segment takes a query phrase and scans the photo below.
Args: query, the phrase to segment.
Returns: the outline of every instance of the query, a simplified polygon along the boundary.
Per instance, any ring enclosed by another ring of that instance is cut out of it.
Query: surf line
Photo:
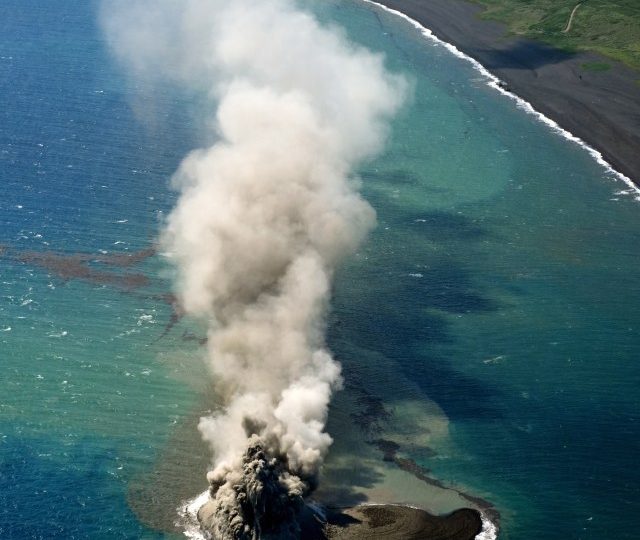
[[[616,193],[618,195],[633,195],[634,200],[640,201],[640,186],[636,185],[630,178],[618,171],[608,162],[604,158],[600,152],[575,135],[561,127],[558,123],[535,109],[532,104],[504,87],[505,83],[472,57],[464,53],[454,45],[439,38],[431,30],[402,12],[388,7],[373,0],[360,0],[363,2],[377,7],[387,12],[406,20],[420,32],[422,36],[435,43],[444,47],[455,56],[468,62],[487,79],[487,85],[516,102],[518,107],[548,126],[555,132],[586,150],[607,173],[626,184],[629,188]]]

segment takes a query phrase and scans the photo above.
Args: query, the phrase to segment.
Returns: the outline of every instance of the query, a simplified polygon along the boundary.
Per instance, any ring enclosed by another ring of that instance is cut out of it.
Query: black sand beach
[[[425,511],[404,506],[384,505],[376,506],[361,506],[344,510],[342,513],[328,516],[328,523],[325,529],[325,538],[331,540],[473,540],[482,528],[481,518],[477,511],[469,509],[461,509],[447,516],[433,516]]]
[[[535,108],[602,153],[603,157],[618,171],[629,177],[636,185],[640,184],[640,74],[616,61],[589,53],[570,54],[536,41],[509,36],[505,26],[499,23],[480,19],[481,6],[461,0],[375,0],[380,4],[402,12],[433,31],[437,37],[452,44],[481,63],[492,73],[507,83],[508,89],[532,104]],[[604,73],[584,70],[582,64],[605,60],[612,67]]]
[[[301,537],[305,540],[473,540],[482,530],[481,515],[474,509],[460,509],[446,516],[433,516],[423,510],[399,505],[365,505],[341,509],[327,509],[323,520],[307,508],[303,513],[301,521]],[[206,530],[211,519],[208,504],[199,511],[199,517]]]

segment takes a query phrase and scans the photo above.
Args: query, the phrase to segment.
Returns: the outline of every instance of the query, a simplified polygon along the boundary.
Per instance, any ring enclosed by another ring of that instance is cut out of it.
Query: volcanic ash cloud
[[[208,362],[223,404],[218,411],[200,421],[199,428],[213,452],[213,467],[207,476],[211,484],[212,534],[218,539],[298,538],[296,516],[305,498],[314,488],[319,469],[332,441],[324,429],[331,392],[340,386],[340,367],[324,345],[325,318],[332,274],[338,262],[354,251],[375,222],[374,210],[359,196],[353,168],[382,149],[389,117],[397,110],[405,93],[404,80],[385,71],[381,57],[348,43],[339,30],[323,27],[313,17],[285,0],[104,2],[103,25],[114,51],[136,77],[149,83],[169,79],[211,96],[211,124],[215,126],[217,141],[213,146],[191,152],[184,160],[172,181],[181,194],[161,236],[163,244],[177,270],[177,289],[184,311],[208,322]]]

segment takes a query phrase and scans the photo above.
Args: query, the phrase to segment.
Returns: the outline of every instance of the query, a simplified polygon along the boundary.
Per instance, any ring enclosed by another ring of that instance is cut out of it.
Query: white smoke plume
[[[138,78],[160,81],[164,78],[209,93],[211,122],[216,128],[217,144],[188,154],[172,180],[181,194],[162,234],[162,242],[178,271],[177,289],[184,311],[208,321],[208,361],[223,404],[219,411],[201,420],[199,427],[213,452],[213,470],[208,474],[213,502],[212,536],[219,539],[294,538],[299,534],[295,517],[303,499],[315,486],[317,473],[333,439],[324,430],[331,393],[341,385],[340,368],[324,345],[325,319],[332,275],[339,261],[355,250],[376,221],[373,209],[358,195],[354,168],[383,148],[387,122],[402,102],[406,88],[403,79],[386,71],[381,57],[349,43],[338,29],[324,27],[288,0],[112,0],[104,3],[102,12],[105,34],[117,56]]]

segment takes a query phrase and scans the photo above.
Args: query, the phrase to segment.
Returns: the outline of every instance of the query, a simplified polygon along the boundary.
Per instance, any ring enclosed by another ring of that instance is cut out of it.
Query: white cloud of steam
[[[234,487],[247,471],[247,448],[258,445],[275,473],[281,486],[289,485],[298,498],[309,491],[332,439],[323,431],[332,390],[340,385],[340,368],[324,346],[324,322],[333,268],[347,255],[353,252],[375,222],[374,212],[358,193],[353,168],[380,150],[385,140],[387,121],[402,103],[406,86],[402,79],[385,71],[382,57],[350,44],[338,30],[326,28],[286,0],[133,0],[103,3],[104,31],[115,53],[137,78],[160,81],[166,78],[210,94],[218,143],[190,153],[172,179],[181,194],[161,237],[178,271],[177,291],[187,313],[205,318],[209,325],[208,356],[212,373],[225,402],[221,411],[201,420],[199,428],[213,450],[214,470],[208,474],[220,516],[236,516],[214,532],[221,538],[268,537],[260,524],[242,524],[242,504]]]

